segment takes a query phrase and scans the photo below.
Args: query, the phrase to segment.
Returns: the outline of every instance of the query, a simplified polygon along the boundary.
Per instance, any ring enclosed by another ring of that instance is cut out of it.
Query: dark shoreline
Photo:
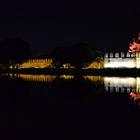
[[[0,70],[0,74],[12,73],[15,74],[34,74],[38,75],[42,74],[49,75],[80,75],[78,76],[83,75],[92,75],[90,76],[94,75],[99,76],[97,75],[104,76],[133,76],[135,77],[140,76],[140,69],[62,69],[54,68],[56,69],[48,68],[46,69],[6,69]]]

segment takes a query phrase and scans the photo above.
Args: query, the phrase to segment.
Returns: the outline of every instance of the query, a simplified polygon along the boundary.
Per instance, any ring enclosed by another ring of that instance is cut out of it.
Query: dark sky
[[[78,2],[53,0],[46,2],[40,1],[30,1],[5,1],[0,4],[0,40],[9,37],[21,37],[26,40],[30,42],[32,51],[36,55],[50,52],[54,47],[61,46],[65,46],[77,43],[85,42],[102,50],[108,51],[113,50],[127,50],[129,42],[131,41],[132,37],[137,35],[138,32],[140,32],[140,12],[139,3],[130,2],[124,3],[126,2],[117,3],[114,1],[101,1],[89,3],[87,1],[81,2],[83,1]]]

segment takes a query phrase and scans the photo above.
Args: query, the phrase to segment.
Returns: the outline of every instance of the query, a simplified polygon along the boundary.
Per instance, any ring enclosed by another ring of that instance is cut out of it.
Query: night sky
[[[34,55],[38,55],[50,52],[54,47],[63,46],[68,46],[73,44],[85,42],[94,47],[104,51],[119,50],[127,50],[130,42],[133,36],[136,36],[139,31],[140,33],[140,12],[139,3],[127,2],[128,3],[123,2],[119,3],[106,1],[103,2],[101,1],[89,3],[87,1],[81,2],[76,2],[68,1],[64,2],[56,0],[53,0],[45,2],[41,1],[36,2],[34,1],[30,2],[24,0],[23,2],[19,1],[5,1],[0,4],[0,39],[15,37],[20,37],[30,42],[32,51]]]

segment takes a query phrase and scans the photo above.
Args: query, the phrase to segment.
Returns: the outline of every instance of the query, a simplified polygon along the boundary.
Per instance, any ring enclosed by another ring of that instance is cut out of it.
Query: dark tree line
[[[75,67],[76,68],[82,68],[91,64],[91,62],[95,61],[99,61],[102,55],[100,51],[98,51],[87,44],[83,43],[79,43],[81,44],[76,44],[72,46],[56,47],[52,52],[51,56],[53,59],[54,60],[53,63],[54,66],[59,67],[63,66],[63,64],[70,64],[70,65]],[[20,38],[16,38],[14,39],[7,39],[0,41],[0,65],[5,68],[9,68],[9,66],[12,66],[14,69],[17,64],[20,64],[27,60],[31,57],[30,47],[28,42],[25,41]]]
[[[4,67],[14,66],[12,67],[14,68],[16,64],[19,64],[24,62],[25,61],[30,58],[31,54],[30,52],[29,43],[25,41],[20,38],[17,38],[13,39],[7,39],[0,41],[0,64]]]
[[[87,66],[92,63],[90,62],[97,61],[101,58],[102,55],[101,52],[96,50],[87,45],[89,44],[81,43],[80,44],[76,44],[72,46],[68,46],[60,47],[55,48],[52,53],[52,57],[54,58],[54,65],[58,67],[61,67],[63,64],[68,63],[72,65],[70,66],[74,66],[76,68],[81,68],[85,66]]]

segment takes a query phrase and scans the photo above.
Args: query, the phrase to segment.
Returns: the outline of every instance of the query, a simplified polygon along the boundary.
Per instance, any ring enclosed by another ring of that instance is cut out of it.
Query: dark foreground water
[[[7,136],[11,137],[15,136],[20,138],[19,139],[37,138],[43,139],[40,137],[55,137],[59,138],[62,137],[66,139],[71,138],[77,138],[103,136],[139,136],[140,116],[140,77],[112,77],[90,76],[81,76],[63,75],[59,76],[41,75],[26,75],[22,74],[20,75],[9,75],[0,77],[0,122],[1,134]]]

